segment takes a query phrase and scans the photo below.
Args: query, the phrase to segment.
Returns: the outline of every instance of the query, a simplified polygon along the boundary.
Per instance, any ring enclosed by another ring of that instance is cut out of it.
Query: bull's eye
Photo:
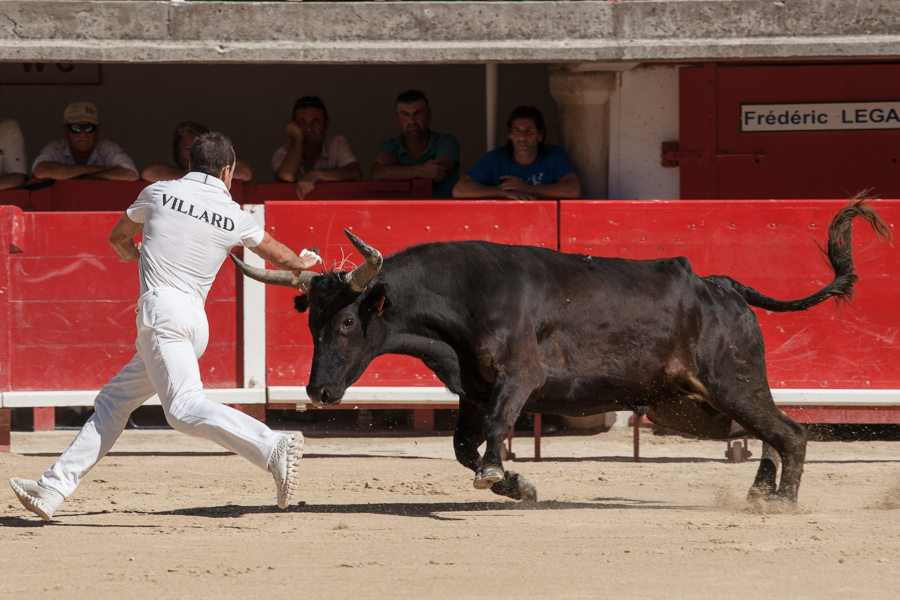
[[[355,322],[353,318],[351,317],[346,317],[343,322],[342,325],[344,329],[348,329],[352,327],[353,326]]]

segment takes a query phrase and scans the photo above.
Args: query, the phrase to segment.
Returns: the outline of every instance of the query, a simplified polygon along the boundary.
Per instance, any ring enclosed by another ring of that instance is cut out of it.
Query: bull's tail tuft
[[[822,248],[836,277],[833,281],[813,294],[802,299],[785,301],[771,298],[726,276],[712,276],[708,278],[739,293],[752,306],[775,312],[790,312],[807,310],[829,298],[833,298],[839,303],[849,304],[854,294],[853,287],[858,278],[855,273],[852,257],[852,237],[853,221],[857,216],[868,222],[879,240],[891,241],[891,235],[887,226],[878,214],[870,207],[867,192],[862,192],[851,200],[848,206],[840,210],[832,220],[828,232],[827,250]]]

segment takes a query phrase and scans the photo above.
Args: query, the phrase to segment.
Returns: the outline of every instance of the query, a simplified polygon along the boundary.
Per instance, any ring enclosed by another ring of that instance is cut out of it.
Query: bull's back
[[[547,383],[544,391],[557,398],[593,394],[595,389],[614,390],[631,385],[635,379],[651,384],[664,370],[659,357],[673,353],[672,340],[692,328],[690,319],[704,285],[683,257],[645,261],[569,254],[536,247],[491,244],[484,242],[456,242],[421,246],[401,258],[413,268],[427,265],[421,284],[447,300],[469,337],[471,346],[520,346],[534,342]]]

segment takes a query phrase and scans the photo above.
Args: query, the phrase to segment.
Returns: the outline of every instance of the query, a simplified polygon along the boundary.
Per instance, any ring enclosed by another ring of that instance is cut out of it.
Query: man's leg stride
[[[50,521],[54,513],[75,490],[84,477],[97,462],[107,454],[123,431],[132,412],[155,393],[140,356],[136,355],[100,392],[94,402],[94,414],[90,417],[69,447],[43,475],[38,481],[16,478],[10,479],[10,484],[23,506],[46,521]]]

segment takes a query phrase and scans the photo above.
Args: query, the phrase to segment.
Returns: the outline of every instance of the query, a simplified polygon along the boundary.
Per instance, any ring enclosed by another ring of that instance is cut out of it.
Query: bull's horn
[[[366,287],[379,272],[383,262],[382,256],[380,252],[367,244],[347,229],[343,230],[348,238],[357,250],[365,259],[365,263],[354,269],[349,275],[346,280],[350,285],[352,290],[356,292],[362,292]]]
[[[229,254],[230,257],[242,273],[254,280],[259,281],[266,284],[277,285],[307,292],[313,280],[320,275],[311,271],[302,271],[297,278],[290,271],[270,270],[253,267],[246,264],[233,254]]]

